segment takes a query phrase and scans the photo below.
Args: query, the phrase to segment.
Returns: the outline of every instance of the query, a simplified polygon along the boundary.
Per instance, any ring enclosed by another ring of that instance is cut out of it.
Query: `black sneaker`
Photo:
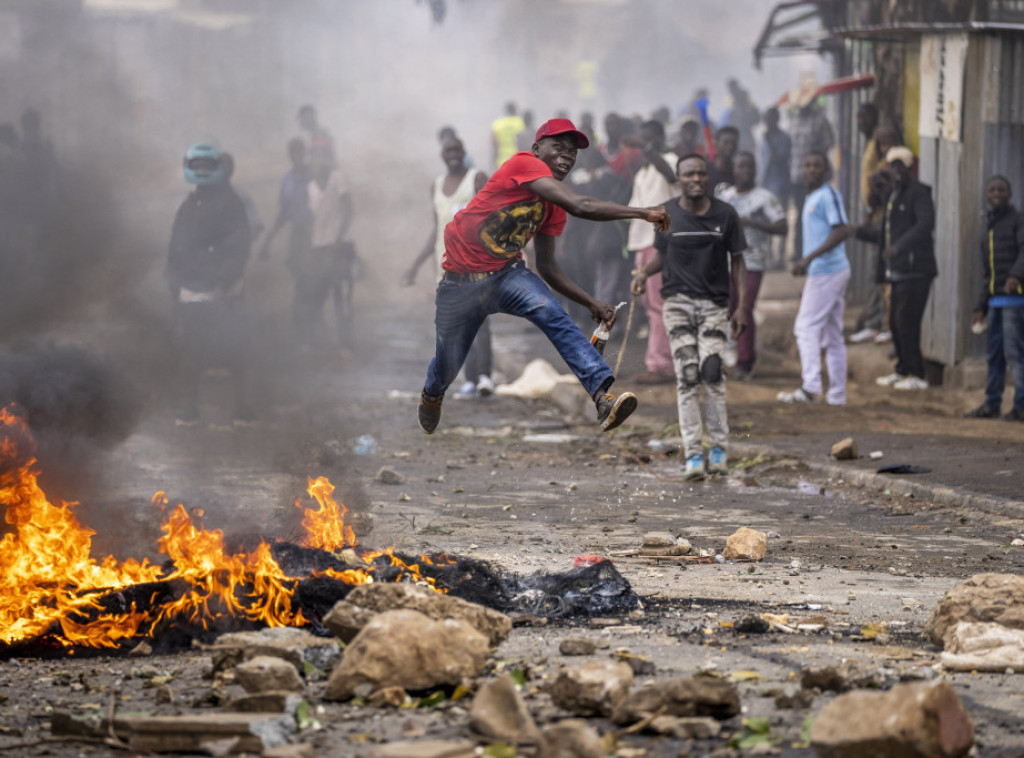
[[[981,406],[965,414],[965,418],[998,418],[1000,414],[999,408],[994,408],[986,404],[982,404]]]
[[[1015,408],[1003,416],[1003,420],[1014,421],[1024,421],[1024,411]]]
[[[430,395],[422,391],[421,400],[418,409],[418,423],[422,430],[427,434],[433,434],[437,429],[441,416],[441,409],[444,395]]]
[[[636,410],[638,403],[637,397],[632,392],[625,392],[621,394],[605,394],[597,401],[598,421],[601,426],[602,431],[608,431],[617,427]]]

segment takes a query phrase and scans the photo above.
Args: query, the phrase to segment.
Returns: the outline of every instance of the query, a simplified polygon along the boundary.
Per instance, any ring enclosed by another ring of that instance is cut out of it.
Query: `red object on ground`
[[[578,567],[591,566],[609,559],[601,556],[590,554],[583,554],[576,557],[574,561],[574,567]]]

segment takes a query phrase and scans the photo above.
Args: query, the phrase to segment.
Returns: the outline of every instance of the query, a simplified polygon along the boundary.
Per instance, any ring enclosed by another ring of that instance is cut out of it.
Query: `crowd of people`
[[[868,307],[851,341],[892,342],[893,372],[877,378],[877,384],[901,392],[929,388],[921,345],[921,324],[937,268],[933,240],[935,217],[931,188],[916,179],[917,158],[901,140],[897,126],[868,101],[859,108],[857,122],[865,141],[861,164],[863,220],[850,224],[843,196],[833,184],[832,158],[837,139],[818,93],[805,89],[787,102],[788,129],[783,130],[779,106],[760,111],[737,81],[727,83],[732,101],[716,125],[708,116],[707,92],[699,89],[673,122],[666,107],[655,110],[649,119],[606,113],[598,136],[591,113],[582,114],[578,129],[563,112],[532,135],[531,115],[510,103],[492,125],[493,176],[470,172],[462,143],[452,134],[441,146],[447,172],[434,181],[435,232],[405,278],[411,282],[419,265],[433,254],[438,264],[438,342],[420,407],[420,425],[430,434],[437,428],[443,396],[478,339],[490,348],[485,316],[498,312],[528,313],[508,307],[497,293],[518,276],[525,246],[533,239],[536,267],[576,323],[549,333],[551,314],[533,322],[546,331],[600,408],[610,382],[593,380],[608,369],[600,355],[586,351],[584,334],[595,322],[614,323],[613,302],[639,297],[646,319],[645,371],[632,378],[638,384],[675,383],[687,479],[728,471],[728,426],[725,399],[725,377],[750,380],[758,363],[754,310],[765,270],[785,268],[805,281],[794,329],[801,365],[800,386],[777,396],[780,402],[845,405],[847,366],[844,314],[852,251],[845,242],[853,237],[872,243],[876,275]],[[973,317],[976,330],[989,329],[989,379],[985,403],[969,416],[998,417],[1006,368],[1010,366],[1017,397],[1007,419],[1024,419],[1024,291],[1024,221],[1009,203],[1011,188],[1004,177],[989,181],[989,226],[981,249],[987,286]],[[486,394],[493,389],[489,364],[471,358],[461,395]],[[622,210],[594,216],[593,209],[624,207],[644,212],[627,222]],[[475,302],[471,315],[441,301]],[[495,290],[470,298],[466,288]],[[556,135],[544,132],[555,121],[563,131]],[[636,406],[631,398],[616,423]],[[555,236],[560,236],[557,257],[550,253]],[[794,256],[784,260],[787,236]],[[505,235],[496,246],[491,227]]]
[[[866,312],[850,341],[892,341],[895,369],[876,383],[898,391],[928,389],[920,327],[936,269],[932,189],[916,179],[917,160],[894,124],[870,102],[860,105],[856,122],[865,142],[860,162],[863,219],[849,223],[844,199],[831,180],[835,135],[816,93],[790,98],[785,131],[778,106],[761,111],[737,81],[728,81],[731,102],[717,124],[709,117],[707,91],[699,89],[673,120],[668,108],[658,108],[647,118],[607,113],[599,136],[592,113],[581,114],[578,128],[563,112],[534,129],[532,114],[509,103],[491,126],[491,167],[477,169],[455,129],[447,125],[437,134],[443,170],[429,186],[434,222],[427,241],[401,278],[409,286],[429,259],[437,287],[435,356],[428,368],[418,415],[422,429],[432,434],[439,424],[442,400],[463,369],[459,397],[487,396],[495,390],[489,315],[502,312],[527,318],[546,334],[594,400],[602,429],[616,428],[638,405],[633,392],[610,393],[615,376],[585,334],[595,323],[615,324],[615,304],[635,296],[642,305],[637,335],[645,339],[644,370],[632,378],[638,384],[675,384],[687,478],[724,473],[729,469],[725,377],[748,381],[757,369],[755,309],[765,270],[785,268],[805,280],[794,330],[801,366],[800,386],[777,396],[780,402],[845,404],[847,364],[843,323],[850,264],[846,241],[853,237],[873,243],[876,277]],[[267,232],[250,197],[232,184],[234,159],[212,142],[194,143],[184,155],[184,179],[195,187],[178,209],[171,235],[166,272],[185,355],[180,424],[198,421],[200,378],[213,364],[231,371],[237,423],[254,420],[246,389],[244,276],[251,249],[260,235],[259,259],[269,260],[276,236],[287,229],[284,262],[294,282],[293,338],[300,347],[348,354],[353,284],[359,259],[349,233],[353,215],[352,193],[336,159],[333,139],[308,104],[296,114],[302,134],[286,145],[290,169],[281,180],[276,217]],[[1016,393],[1007,419],[1024,421],[1024,218],[1012,207],[1010,181],[994,175],[987,184],[988,222],[980,247],[984,284],[971,323],[977,333],[987,331],[989,373],[984,403],[968,415],[981,418],[999,417],[1007,367]],[[20,131],[0,124],[0,175],[4,186],[23,178],[17,206],[4,203],[3,244],[38,233],[36,220],[54,188],[52,148],[42,135],[38,113],[25,111]],[[787,236],[794,256],[784,261]]]
[[[264,229],[252,198],[232,184],[234,158],[211,141],[193,144],[184,155],[184,179],[195,188],[182,203],[173,222],[166,271],[183,350],[183,397],[176,421],[185,426],[200,421],[200,378],[212,367],[229,370],[234,398],[233,422],[240,425],[256,420],[248,400],[246,380],[249,326],[245,313],[244,276],[253,245]],[[297,113],[298,126],[306,134],[288,141],[287,154],[291,167],[280,183],[277,214],[260,247],[259,260],[270,260],[275,236],[287,228],[285,265],[293,280],[292,341],[301,351],[328,351],[342,356],[350,354],[353,282],[357,273],[358,255],[349,234],[353,213],[352,192],[336,161],[333,138],[319,123],[314,106],[304,105]]]

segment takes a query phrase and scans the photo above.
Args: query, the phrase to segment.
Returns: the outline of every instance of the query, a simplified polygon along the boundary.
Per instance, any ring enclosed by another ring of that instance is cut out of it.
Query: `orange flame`
[[[316,500],[320,507],[315,511],[307,509],[302,524],[306,531],[306,536],[301,544],[306,547],[316,548],[333,551],[358,545],[353,529],[344,523],[344,517],[348,510],[345,506],[336,502],[333,498],[334,487],[327,478],[321,476],[314,480],[308,479],[308,494]],[[296,507],[303,507],[300,502],[295,502]]]
[[[50,504],[39,485],[35,459],[29,456],[20,461],[18,438],[30,441],[25,445],[31,450],[29,431],[24,422],[5,408],[0,410],[0,430],[4,435],[0,448],[0,501],[6,506],[5,522],[15,528],[0,540],[0,640],[7,643],[41,634],[54,622],[61,623],[67,644],[78,642],[78,631],[69,616],[98,606],[88,591],[100,588],[112,590],[157,579],[160,573],[159,567],[132,559],[122,562],[109,555],[98,563],[91,558],[91,538],[96,532],[79,524],[72,511],[76,503]]]
[[[91,557],[91,538],[96,532],[79,524],[72,511],[76,503],[51,504],[38,484],[32,439],[25,423],[7,409],[0,409],[0,504],[6,507],[5,521],[14,528],[0,540],[0,642],[8,644],[41,636],[52,637],[65,646],[117,647],[122,641],[139,636],[151,636],[160,623],[180,619],[208,628],[215,619],[229,616],[274,626],[300,626],[309,623],[293,600],[299,578],[288,576],[272,556],[270,546],[263,540],[253,552],[228,553],[222,530],[207,530],[195,521],[202,518],[202,511],[189,512],[180,503],[168,513],[169,498],[160,491],[152,499],[165,512],[157,547],[174,565],[169,572],[147,562],[129,559],[122,562],[109,555],[98,562]],[[305,509],[303,546],[332,551],[358,546],[353,529],[343,522],[348,509],[333,499],[334,486],[324,477],[309,480],[308,493],[318,504],[317,510]],[[148,610],[137,610],[135,602],[128,613],[110,613],[98,602],[104,594],[145,583],[179,581],[188,588],[173,600]],[[418,563],[407,563],[390,549],[362,552],[363,567],[312,572],[314,577],[327,577],[352,585],[375,582],[373,561],[384,555],[391,566],[400,569],[396,581],[419,581],[441,591],[432,579],[421,574]],[[445,556],[437,556],[437,563],[452,562]],[[436,563],[424,555],[421,562]]]

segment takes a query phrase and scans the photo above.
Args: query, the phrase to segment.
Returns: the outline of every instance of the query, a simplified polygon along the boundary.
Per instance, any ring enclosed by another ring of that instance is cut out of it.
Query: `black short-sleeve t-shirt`
[[[665,204],[670,220],[669,231],[656,233],[655,247],[663,256],[661,296],[665,298],[679,293],[693,298],[710,300],[721,306],[727,306],[730,286],[730,254],[740,253],[748,247],[738,215],[733,206],[711,197],[711,204],[705,215],[698,215],[680,208],[677,196]]]

